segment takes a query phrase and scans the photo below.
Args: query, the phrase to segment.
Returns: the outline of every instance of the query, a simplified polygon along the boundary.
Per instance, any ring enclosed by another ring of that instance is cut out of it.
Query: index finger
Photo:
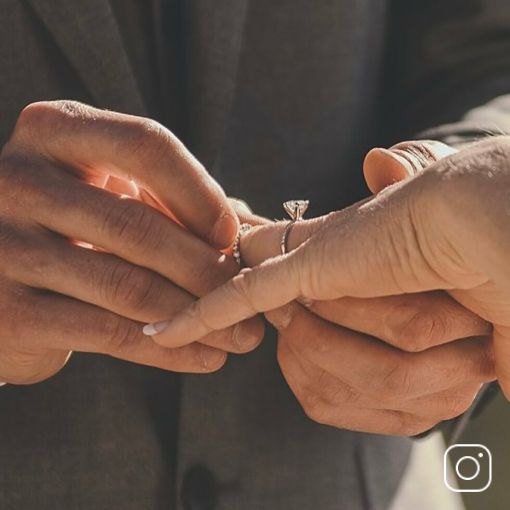
[[[170,320],[148,325],[144,329],[144,333],[152,336],[157,343],[166,346],[183,345],[200,339],[213,331],[224,328],[223,324],[231,325],[262,312],[272,310],[290,302],[300,296],[300,276],[296,266],[293,262],[296,252],[274,259],[270,259],[256,268],[243,270],[239,274],[197,301],[193,303]]]
[[[158,201],[192,231],[218,248],[226,248],[233,242],[238,228],[237,218],[222,189],[178,139],[168,130],[158,123],[150,119],[98,109],[72,101],[36,102],[25,108],[18,120],[13,138],[13,145],[19,144],[48,158],[84,172],[88,176],[96,177],[110,175],[134,181],[149,192]]]
[[[171,322],[157,325],[155,340],[168,346],[179,339],[189,342],[197,340],[213,329],[224,328],[259,312],[265,312],[282,306],[302,296],[307,300],[329,300],[347,296],[364,298],[413,293],[438,289],[449,289],[455,286],[435,271],[424,256],[416,235],[416,216],[412,215],[409,206],[417,196],[421,197],[437,185],[436,174],[425,173],[392,188],[360,206],[326,216],[318,235],[314,235],[293,251],[285,255],[267,260],[259,266],[243,272],[177,315]],[[402,245],[395,245],[396,238],[403,239]]]

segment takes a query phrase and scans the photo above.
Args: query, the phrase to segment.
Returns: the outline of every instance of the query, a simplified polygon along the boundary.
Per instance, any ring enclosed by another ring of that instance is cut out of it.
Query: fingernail
[[[227,354],[223,351],[205,346],[203,346],[199,352],[200,360],[203,371],[210,371],[221,367],[224,363],[226,359]]]
[[[248,351],[254,348],[261,340],[261,336],[258,332],[254,331],[253,323],[247,322],[242,322],[234,325],[234,330],[232,335],[232,339],[234,344],[240,352]]]
[[[149,336],[153,336],[158,334],[164,331],[167,327],[169,323],[169,321],[159,321],[161,322],[152,323],[145,325],[142,330],[145,335]]]
[[[287,328],[290,324],[292,320],[293,312],[293,306],[290,304],[265,313],[267,320],[278,330]]]
[[[216,248],[227,248],[233,243],[239,227],[238,219],[228,213],[226,213],[220,217],[214,226],[211,233],[211,241]]]
[[[409,176],[415,175],[416,171],[415,167],[410,159],[409,160],[410,156],[406,157],[402,154],[408,155],[403,151],[399,152],[395,149],[390,149],[383,148],[379,149],[382,155],[387,156],[401,165]]]

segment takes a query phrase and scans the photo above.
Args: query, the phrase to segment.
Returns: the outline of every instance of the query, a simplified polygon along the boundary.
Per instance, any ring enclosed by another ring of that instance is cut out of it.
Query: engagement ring
[[[282,235],[280,246],[280,250],[282,255],[287,254],[287,240],[291,229],[293,225],[297,222],[302,220],[305,213],[308,208],[309,204],[309,200],[291,200],[283,203],[283,207],[286,212],[290,218],[290,220],[287,224]]]

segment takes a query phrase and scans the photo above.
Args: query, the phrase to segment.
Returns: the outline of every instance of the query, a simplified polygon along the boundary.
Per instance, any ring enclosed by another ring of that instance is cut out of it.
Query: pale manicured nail
[[[148,324],[143,327],[143,333],[148,336],[153,336],[158,334],[164,331],[167,327],[169,323],[169,321],[161,321],[154,323]]]
[[[220,217],[214,226],[211,235],[211,241],[215,247],[221,248],[225,248],[232,244],[235,238],[239,225],[238,219],[227,213]]]
[[[289,304],[276,309],[265,313],[267,320],[278,330],[287,328],[290,324],[292,320],[293,314],[293,305]]]

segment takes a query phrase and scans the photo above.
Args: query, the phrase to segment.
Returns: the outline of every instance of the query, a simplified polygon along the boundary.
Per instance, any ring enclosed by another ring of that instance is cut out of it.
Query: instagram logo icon
[[[444,480],[445,484],[451,491],[458,492],[483,492],[489,487],[492,481],[492,455],[488,448],[480,444],[455,444],[447,448],[444,454]]]

